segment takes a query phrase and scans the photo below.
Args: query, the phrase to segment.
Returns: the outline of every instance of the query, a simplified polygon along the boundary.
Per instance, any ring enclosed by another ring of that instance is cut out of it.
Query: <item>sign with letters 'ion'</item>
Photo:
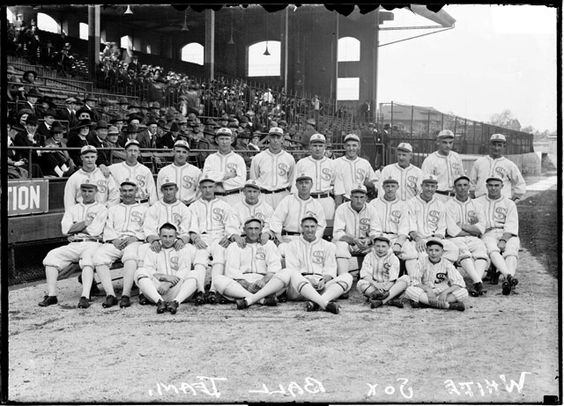
[[[35,213],[44,213],[48,211],[49,181],[46,179],[28,179],[24,180],[10,180],[8,183],[8,216],[17,216]]]

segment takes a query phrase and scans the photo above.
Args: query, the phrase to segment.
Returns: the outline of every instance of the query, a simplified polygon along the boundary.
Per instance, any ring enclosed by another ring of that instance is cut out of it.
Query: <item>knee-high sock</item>
[[[249,296],[252,295],[252,294],[237,282],[233,280],[232,279],[225,287],[225,288],[222,293],[226,296],[233,298],[244,298]]]
[[[267,296],[274,294],[281,290],[282,290],[286,287],[286,283],[275,275],[270,280],[265,286],[256,293],[251,295],[246,296],[246,300],[249,305],[253,304]]]
[[[113,284],[110,272],[109,265],[98,265],[96,268],[96,272],[98,276],[107,295],[111,295],[115,296],[115,292],[113,288]]]
[[[174,300],[178,302],[179,304],[185,301],[189,297],[197,290],[198,282],[196,278],[189,278],[179,283],[183,283],[182,284]]]
[[[94,271],[93,267],[89,266],[84,266],[82,270],[82,292],[81,296],[88,298],[90,298],[90,291],[93,283],[94,275]]]
[[[461,266],[468,275],[472,280],[475,284],[476,283],[481,281],[481,277],[478,273],[475,267],[474,262],[472,258],[467,258],[460,261]]]
[[[197,289],[198,291],[203,292],[204,292],[205,288],[204,284],[205,284],[206,267],[202,264],[195,264],[194,269],[200,274],[198,275],[203,275],[203,279],[202,277],[198,278]]]
[[[513,276],[515,276],[517,264],[517,257],[512,255],[511,256],[507,256],[505,259],[506,264],[508,273]]]
[[[123,285],[122,296],[131,296],[131,292],[134,281],[134,275],[137,268],[137,260],[129,260],[124,262],[124,268]]]
[[[223,275],[224,268],[224,264],[217,263],[212,265],[211,274],[211,282],[210,291],[216,292],[216,289],[214,281],[214,275]]]
[[[45,269],[47,283],[48,293],[49,296],[56,296],[57,294],[57,289],[56,284],[58,277],[59,272],[57,268],[50,266],[46,266]]]
[[[505,261],[501,254],[498,252],[491,252],[490,257],[492,262],[496,267],[499,272],[504,275],[510,274],[508,269]]]
[[[384,298],[383,303],[386,303],[392,299],[398,296],[404,291],[406,290],[407,286],[407,282],[403,281],[404,280],[399,280],[390,288],[389,292],[389,296],[385,299]]]
[[[158,292],[151,279],[147,277],[140,277],[137,282],[141,291],[145,297],[147,297],[151,302],[156,303],[160,300],[163,300],[161,295]]]
[[[477,259],[474,264],[476,271],[477,275],[480,277],[480,281],[482,280],[485,275],[487,269],[488,263],[489,262],[484,259]]]

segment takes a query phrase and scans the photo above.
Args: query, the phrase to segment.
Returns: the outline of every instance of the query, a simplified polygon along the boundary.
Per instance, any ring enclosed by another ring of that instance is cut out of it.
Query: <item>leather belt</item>
[[[300,232],[296,232],[283,230],[282,231],[281,235],[285,236],[286,235],[291,236],[295,235],[299,235],[301,234]]]
[[[454,192],[446,191],[441,191],[437,190],[436,193],[443,195],[450,196],[455,196],[455,193]]]
[[[290,190],[287,188],[282,188],[280,189],[274,190],[272,191],[264,189],[261,189],[261,193],[268,194],[272,194],[281,192]]]
[[[74,239],[70,242],[102,242],[102,240],[98,239],[80,238],[78,239]]]
[[[142,204],[142,203],[146,203],[150,201],[149,200],[148,198],[144,199],[136,199],[136,202]]]
[[[332,194],[329,192],[322,192],[318,193],[313,193],[309,194],[312,195],[310,196],[317,199],[329,197],[332,197]]]
[[[231,190],[222,192],[215,192],[215,195],[218,196],[225,196],[234,194],[239,193],[240,193],[241,189],[235,189]]]

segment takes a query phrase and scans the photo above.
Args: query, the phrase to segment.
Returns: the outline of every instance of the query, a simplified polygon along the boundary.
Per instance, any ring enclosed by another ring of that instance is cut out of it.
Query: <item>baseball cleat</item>
[[[130,297],[126,295],[124,296],[122,296],[119,303],[120,308],[124,308],[132,306],[131,305]]]
[[[198,291],[200,292],[197,292],[195,297],[194,300],[196,306],[204,305],[206,301],[205,298],[204,292]]]
[[[459,302],[457,301],[458,302],[453,302],[449,304],[449,310],[454,310],[463,311],[465,310],[465,306],[463,302]]]
[[[77,307],[80,308],[87,308],[91,305],[90,304],[87,297],[82,296],[79,300]]]
[[[176,314],[179,306],[179,304],[176,300],[172,300],[174,301],[166,302],[166,309],[172,314]]]
[[[218,303],[221,304],[228,304],[229,302],[229,300],[224,296],[220,294],[218,294]]]
[[[102,305],[104,308],[108,308],[118,304],[118,301],[116,297],[112,295],[107,295],[105,301]]]
[[[346,300],[349,299],[349,293],[345,293],[341,295],[338,299],[342,300]]]
[[[382,306],[383,305],[383,301],[378,299],[371,299],[370,301],[370,305],[371,309],[374,309]]]
[[[338,314],[340,311],[340,306],[336,303],[332,301],[330,301],[327,305],[325,309],[325,311],[335,314]]]
[[[396,307],[400,308],[404,308],[404,305],[400,299],[395,298],[390,300],[385,304],[387,305]]]
[[[277,306],[278,302],[276,297],[274,294],[265,297],[263,303],[266,306]]]
[[[478,282],[474,283],[472,288],[468,289],[470,295],[474,297],[477,297],[482,295],[487,292],[483,289],[483,283],[481,282]]]
[[[389,291],[377,291],[373,293],[372,292],[371,299],[382,300],[386,299],[389,295]]]
[[[208,291],[206,295],[206,303],[214,305],[218,302],[216,301],[218,301],[216,292],[212,291]]]
[[[305,308],[307,312],[310,312],[319,310],[319,305],[311,301],[306,301],[306,305]]]
[[[39,306],[42,307],[46,307],[58,303],[57,297],[55,296],[51,296],[45,295],[43,301],[38,303]]]
[[[148,305],[150,303],[148,299],[141,293],[139,295],[139,304],[142,305]]]
[[[286,292],[283,293],[277,297],[279,303],[284,303],[288,301]]]
[[[518,280],[514,278],[510,275],[507,275],[502,285],[502,294],[505,295],[509,295],[511,292],[512,288],[518,284]]]
[[[240,310],[248,308],[249,306],[245,298],[241,299],[237,299],[236,301],[237,309]]]
[[[159,299],[159,300],[156,305],[157,305],[157,309],[156,310],[157,314],[161,314],[165,312],[167,308],[166,304],[163,300]]]

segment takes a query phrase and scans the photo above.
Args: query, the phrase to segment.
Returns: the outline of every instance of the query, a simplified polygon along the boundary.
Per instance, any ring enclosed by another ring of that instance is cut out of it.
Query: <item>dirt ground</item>
[[[517,273],[520,283],[510,297],[501,295],[501,285],[486,285],[487,294],[479,298],[468,298],[466,312],[420,309],[387,307],[371,310],[355,291],[348,300],[340,301],[342,312],[338,316],[322,312],[305,313],[303,303],[284,303],[275,308],[256,306],[244,311],[237,311],[234,304],[196,307],[192,303],[182,305],[176,315],[157,315],[153,306],[134,305],[127,309],[102,309],[103,297],[96,297],[89,310],[75,309],[80,289],[75,277],[60,281],[59,304],[44,309],[37,306],[45,291],[44,283],[11,290],[9,294],[9,400],[21,402],[141,402],[215,403],[238,402],[472,402],[523,403],[542,402],[545,395],[558,395],[559,386],[557,244],[534,243],[547,234],[556,237],[556,190],[535,195],[533,205],[526,199],[518,206],[528,214],[521,217],[523,248]]]

